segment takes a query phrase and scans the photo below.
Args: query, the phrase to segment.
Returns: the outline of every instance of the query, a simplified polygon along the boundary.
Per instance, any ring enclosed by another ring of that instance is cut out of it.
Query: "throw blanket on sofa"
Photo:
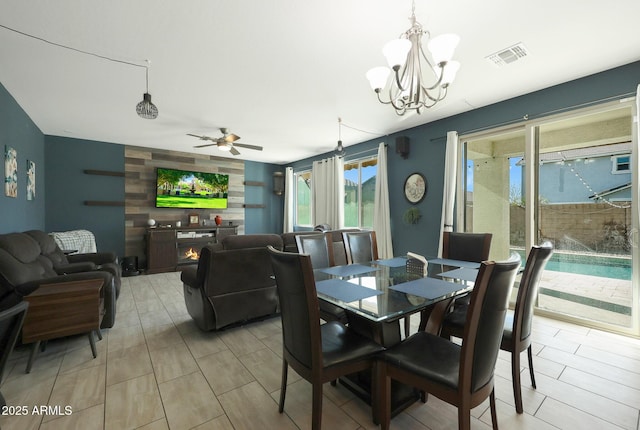
[[[77,250],[78,253],[93,253],[97,252],[95,237],[93,233],[87,230],[73,230],[71,231],[50,233],[61,250]]]

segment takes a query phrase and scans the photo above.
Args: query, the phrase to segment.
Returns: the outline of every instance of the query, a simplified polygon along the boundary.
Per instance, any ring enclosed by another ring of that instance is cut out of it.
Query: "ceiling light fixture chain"
[[[455,49],[459,41],[459,37],[454,34],[445,34],[432,38],[429,31],[425,30],[417,20],[415,14],[415,1],[412,1],[412,12],[409,19],[412,26],[397,39],[386,44],[383,49],[389,67],[376,67],[369,70],[366,75],[381,104],[389,104],[393,107],[398,115],[403,115],[408,111],[415,111],[421,114],[421,110],[431,108],[446,97],[448,88],[460,67],[460,63],[452,60]],[[430,53],[431,59],[426,54],[422,45],[422,38],[428,40],[427,47]],[[424,73],[430,74],[432,84],[425,85]],[[388,99],[384,100],[381,94],[388,86]],[[392,71],[394,76],[390,81],[389,76]]]

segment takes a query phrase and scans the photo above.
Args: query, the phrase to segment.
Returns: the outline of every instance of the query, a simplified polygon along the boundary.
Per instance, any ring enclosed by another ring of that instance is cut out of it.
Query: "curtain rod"
[[[505,121],[501,123],[485,126],[474,129],[458,132],[459,135],[466,135],[489,130],[500,127],[516,124],[525,121],[537,119],[555,114],[566,112],[580,108],[593,106],[607,102],[618,100],[623,101],[625,98],[637,96],[635,92],[628,92],[616,96],[612,96],[597,100],[574,105],[563,108],[553,110],[532,115],[526,114],[521,117]],[[430,141],[434,141],[446,138],[446,135],[441,136],[430,139]]]

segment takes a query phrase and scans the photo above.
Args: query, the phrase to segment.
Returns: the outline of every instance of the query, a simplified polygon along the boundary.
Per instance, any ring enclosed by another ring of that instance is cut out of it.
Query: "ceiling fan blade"
[[[235,142],[235,141],[240,139],[240,137],[232,133],[230,134],[225,134],[224,139],[227,142]]]
[[[202,140],[206,140],[207,139],[206,136],[197,135],[189,133],[186,134],[189,136],[190,136],[198,138]]]
[[[239,155],[241,153],[238,150],[233,147],[231,147],[230,152],[232,154],[235,156]]]
[[[212,146],[217,145],[217,143],[208,143],[210,144],[206,144],[194,146],[194,148],[200,148]]]
[[[254,150],[262,151],[263,149],[263,147],[255,145],[252,145],[240,143],[234,143],[234,146],[236,146]]]

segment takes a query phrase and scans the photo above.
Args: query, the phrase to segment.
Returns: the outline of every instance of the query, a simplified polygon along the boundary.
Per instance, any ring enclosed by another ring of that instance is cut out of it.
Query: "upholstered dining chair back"
[[[521,341],[528,339],[531,335],[532,329],[533,311],[541,277],[544,270],[553,253],[553,247],[550,242],[546,242],[541,245],[532,247],[528,256],[524,269],[518,291],[513,318],[513,331]]]
[[[307,235],[299,235],[295,238],[298,250],[300,253],[307,254],[311,257],[311,262],[314,269],[317,269],[331,267],[335,265],[333,253],[333,246],[331,241],[331,237],[329,233],[317,233],[319,234]]]
[[[375,231],[361,231],[357,232],[343,232],[343,240],[348,264],[367,263],[378,259],[378,251]]]
[[[489,259],[490,250],[492,237],[492,233],[477,233],[455,232],[443,232],[443,244],[442,257],[450,259],[475,262],[481,262]]]
[[[23,301],[7,309],[0,312],[0,384],[2,381],[7,362],[13,350],[22,327],[28,307],[28,302]],[[0,391],[0,407],[6,406],[6,401]]]
[[[314,364],[321,367],[320,319],[318,301],[310,256],[292,253],[277,253],[269,246],[274,275],[275,275],[281,312],[284,349],[291,358],[310,372]],[[291,365],[298,371],[296,365]]]
[[[497,418],[494,388],[494,371],[497,360],[508,303],[514,281],[520,265],[520,257],[515,255],[508,260],[501,262],[484,261],[481,265],[471,295],[464,332],[462,346],[425,331],[418,332],[381,354],[382,363],[377,371],[380,395],[380,421],[383,430],[389,429],[390,415],[390,393],[391,379],[413,386],[426,393],[430,393],[458,408],[459,429],[470,429],[470,410],[483,402],[489,397],[493,428],[497,430]]]
[[[509,260],[502,262],[496,262],[489,277],[479,275],[471,295],[469,309],[467,313],[467,324],[465,324],[462,349],[461,378],[466,377],[465,372],[470,372],[471,382],[471,392],[477,391],[492,379],[502,338],[502,331],[508,308],[509,299],[516,275],[521,263],[520,257],[515,253]],[[471,364],[471,368],[463,366]]]
[[[375,362],[375,356],[384,349],[381,345],[357,333],[338,321],[330,321],[324,324],[320,324],[319,305],[310,255],[279,251],[269,247],[280,303],[283,339],[283,361],[279,412],[283,413],[287,386],[287,375],[289,366],[312,385],[312,430],[320,430],[322,417],[323,384],[345,375],[367,370],[371,372]]]

